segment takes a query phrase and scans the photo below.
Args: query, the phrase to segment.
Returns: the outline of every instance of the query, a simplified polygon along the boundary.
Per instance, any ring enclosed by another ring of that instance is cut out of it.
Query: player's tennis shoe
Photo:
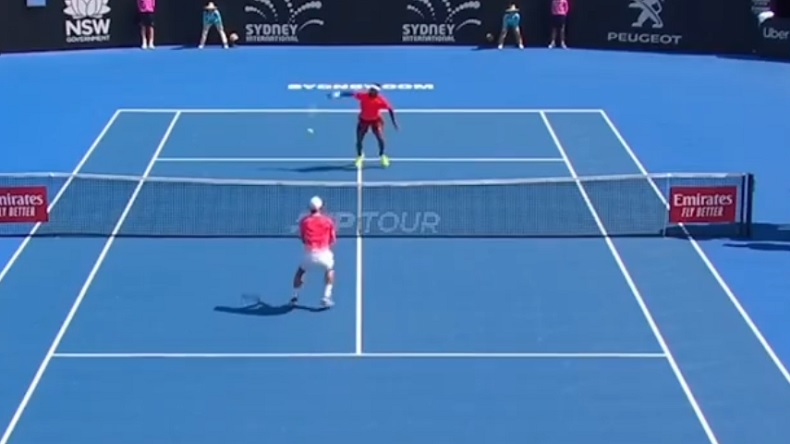
[[[390,163],[390,160],[388,156],[386,155],[382,155],[381,158],[381,162],[382,166],[386,168],[389,167]]]
[[[330,297],[323,297],[321,303],[324,308],[329,308],[334,306],[334,302],[332,298]]]
[[[357,168],[361,168],[363,164],[364,160],[364,156],[357,156],[355,162],[356,169]]]

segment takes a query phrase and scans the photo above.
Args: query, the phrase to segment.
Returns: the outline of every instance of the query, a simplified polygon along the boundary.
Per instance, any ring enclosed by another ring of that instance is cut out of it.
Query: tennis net
[[[549,237],[668,236],[677,225],[714,227],[721,236],[744,235],[751,225],[753,178],[752,174],[668,174],[536,179],[402,182],[363,182],[258,181],[75,174],[0,174],[0,236],[46,236],[209,237],[294,237],[298,220],[312,195],[320,195],[326,203],[328,212],[336,219],[340,236],[395,237]]]

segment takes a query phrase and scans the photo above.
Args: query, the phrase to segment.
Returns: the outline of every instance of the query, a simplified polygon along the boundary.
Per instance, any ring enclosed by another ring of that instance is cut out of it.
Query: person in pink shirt
[[[139,23],[141,32],[142,46],[143,49],[155,49],[154,38],[154,16],[156,1],[154,0],[137,0],[139,16]]]
[[[332,293],[334,281],[334,255],[331,249],[337,238],[335,224],[332,218],[323,213],[323,202],[319,196],[311,198],[309,206],[310,212],[300,220],[299,227],[301,240],[305,250],[305,255],[303,261],[298,267],[294,276],[293,283],[294,292],[291,301],[291,305],[295,305],[298,301],[298,294],[304,282],[304,276],[309,268],[317,266],[324,270],[325,287],[322,305],[327,308],[333,306]]]
[[[562,48],[567,48],[565,40],[565,32],[566,20],[569,9],[569,0],[551,0],[552,24],[551,42],[548,48],[555,48],[557,45],[557,39],[559,36],[559,43]]]

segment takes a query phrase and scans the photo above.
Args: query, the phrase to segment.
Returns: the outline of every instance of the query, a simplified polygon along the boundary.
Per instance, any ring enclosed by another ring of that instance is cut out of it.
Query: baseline
[[[273,158],[259,157],[163,157],[156,160],[157,162],[182,163],[287,163],[310,162],[322,163],[325,162],[339,162],[349,163],[354,162],[354,158],[281,158],[277,157]],[[545,163],[554,162],[559,163],[564,162],[562,158],[523,157],[513,158],[504,157],[500,158],[403,158],[395,157],[391,159],[393,163],[516,163],[520,162],[527,163]],[[377,159],[366,158],[365,163],[377,162]]]
[[[138,183],[105,244],[71,307],[53,340],[51,345],[26,391],[11,420],[0,440],[0,444],[7,444],[29,403],[50,363],[76,314],[97,274],[108,254],[110,249],[130,212],[146,180],[155,166],[155,162],[165,145],[181,113],[175,113],[170,123]]]
[[[389,353],[55,353],[53,357],[63,359],[291,359],[371,358],[371,359],[498,359],[663,359],[667,356],[662,353],[518,353],[424,353],[391,352]]]
[[[684,225],[680,224],[684,237],[690,242],[696,253],[705,265],[734,307],[786,381],[790,384],[790,373],[760,330],[715,266],[694,237]],[[651,187],[664,206],[669,210],[669,203],[634,151],[604,109],[599,113],[641,174],[645,176]]]
[[[169,109],[163,108],[125,108],[122,112],[137,113],[166,113],[170,114],[178,112],[184,114],[287,114],[340,113],[357,113],[359,109],[343,108],[253,108],[245,109],[241,108],[235,109],[229,108],[225,109],[197,108],[192,109],[184,108],[173,108]],[[472,108],[422,109],[396,109],[396,113],[433,114],[504,114],[508,113],[521,114],[538,114],[543,112],[560,113],[601,113],[603,109],[536,109],[518,108],[508,109],[484,108],[476,109]]]

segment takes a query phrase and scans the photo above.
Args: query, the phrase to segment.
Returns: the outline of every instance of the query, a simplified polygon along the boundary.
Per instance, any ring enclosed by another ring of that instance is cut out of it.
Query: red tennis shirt
[[[318,212],[304,216],[300,222],[300,234],[306,249],[309,251],[319,251],[328,249],[336,242],[336,233],[334,221],[330,217]]]
[[[383,96],[379,95],[375,97],[371,97],[367,92],[359,92],[354,94],[354,97],[360,102],[360,119],[367,121],[376,121],[380,119],[380,111],[392,109],[391,105]]]

